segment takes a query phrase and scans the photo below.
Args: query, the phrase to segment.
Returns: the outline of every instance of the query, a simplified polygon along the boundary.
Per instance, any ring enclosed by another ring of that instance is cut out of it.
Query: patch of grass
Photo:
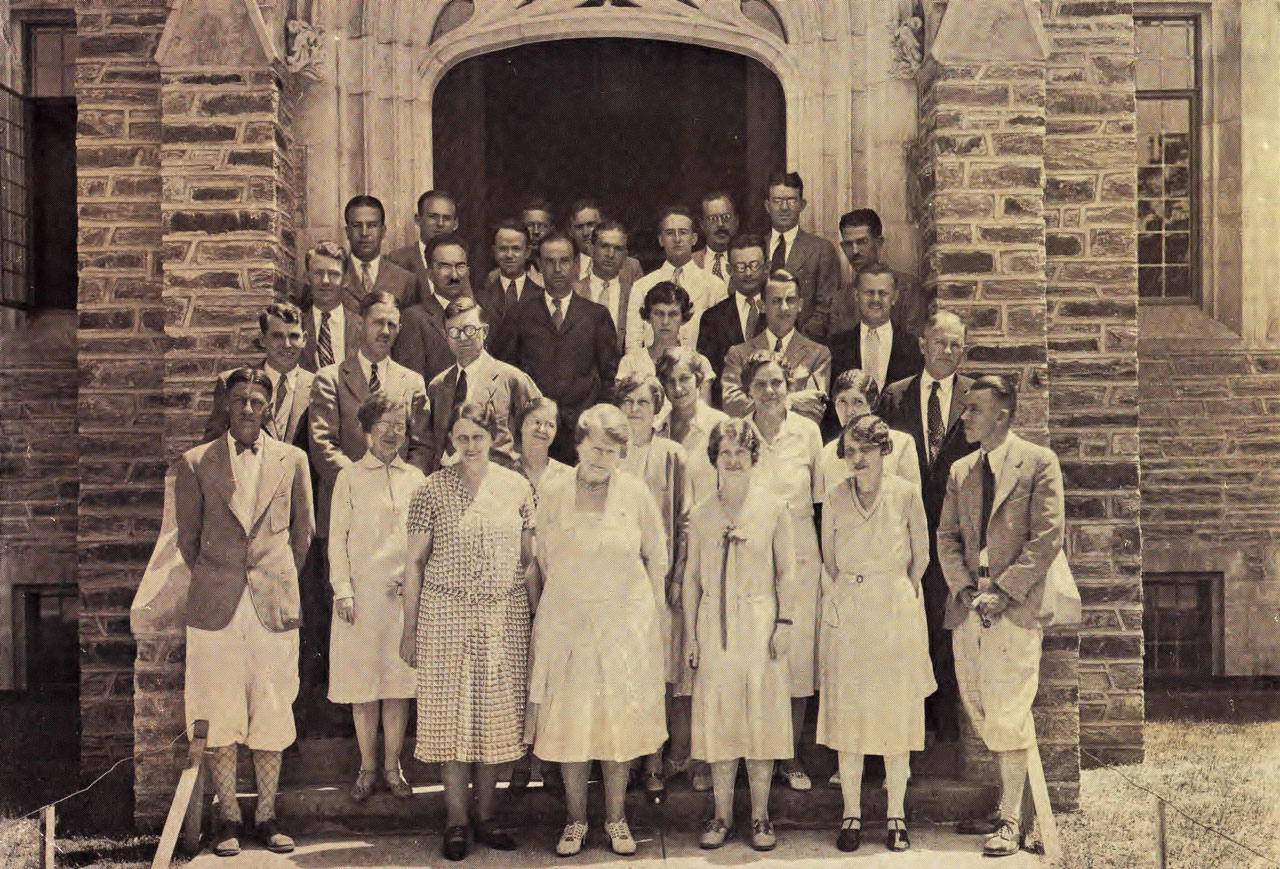
[[[32,818],[12,818],[0,817],[0,865],[8,869],[39,869],[41,861],[42,838],[38,823]]]
[[[1167,864],[1175,869],[1239,869],[1280,865],[1280,721],[1235,724],[1208,722],[1149,721],[1145,727],[1145,763],[1118,768],[1124,775],[1164,797],[1202,823],[1223,832],[1277,862],[1268,862],[1197,826],[1167,806]],[[1063,866],[1073,869],[1142,869],[1156,866],[1156,798],[1125,781],[1112,770],[1101,768],[1081,772],[1080,813],[1059,816],[1064,851]]]

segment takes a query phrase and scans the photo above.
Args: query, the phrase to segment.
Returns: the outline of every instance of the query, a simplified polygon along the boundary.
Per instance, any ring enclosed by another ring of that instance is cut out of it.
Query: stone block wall
[[[1050,441],[1063,466],[1068,516],[1068,553],[1084,602],[1084,622],[1080,631],[1080,736],[1083,763],[1139,761],[1142,756],[1143,689],[1142,670],[1141,535],[1139,521],[1135,106],[1132,2],[1062,2],[1046,25],[1053,47],[1046,75],[1045,202]]]
[[[165,345],[160,289],[159,71],[151,57],[168,13],[166,0],[138,0],[125,6],[111,0],[82,0],[77,7],[79,50],[76,92],[80,114],[77,134],[79,239],[78,404],[79,501],[76,543],[82,607],[80,621],[82,770],[88,775],[133,752],[133,644],[128,625],[128,607],[159,530],[165,467],[161,443],[163,428],[162,358]]]

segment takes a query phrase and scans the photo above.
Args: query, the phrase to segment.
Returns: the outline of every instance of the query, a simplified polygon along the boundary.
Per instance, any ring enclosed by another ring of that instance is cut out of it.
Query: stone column
[[[1046,197],[1049,314],[1050,422],[1052,445],[1062,461],[1067,493],[1068,552],[1084,601],[1084,622],[1080,631],[1080,740],[1084,750],[1107,762],[1133,762],[1142,760],[1143,695],[1141,573],[1138,479],[1136,176],[1133,23],[1130,4],[1062,3],[1047,28],[1055,43],[1047,78]],[[1085,754],[1081,765],[1097,765]]]
[[[77,133],[78,228],[78,477],[77,579],[82,603],[79,628],[81,683],[81,764],[84,774],[94,775],[133,751],[133,645],[127,616],[132,593],[149,557],[160,523],[164,461],[160,444],[163,424],[162,363],[165,343],[160,273],[159,71],[151,57],[168,12],[167,0],[139,0],[124,7],[113,0],[83,0],[76,4],[79,45],[76,92],[79,114]]]
[[[197,2],[180,3],[174,10],[157,51],[162,112],[159,123],[163,268],[161,277],[165,332],[169,340],[164,357],[164,455],[171,461],[199,441],[211,402],[213,381],[220,370],[259,360],[257,311],[272,300],[288,296],[292,288],[294,200],[290,123],[291,97],[283,83],[273,46],[254,1],[245,0],[214,5]],[[137,634],[135,737],[137,752],[166,745],[183,730],[184,635],[178,627],[170,633]],[[181,763],[181,753],[137,758],[135,766],[135,819],[142,829],[162,822]],[[208,33],[236,34],[235,40],[223,43],[205,38]]]
[[[957,311],[968,322],[968,374],[1002,373],[1020,382],[1016,431],[1037,443],[1048,444],[1050,397],[1046,347],[1045,198],[1045,60],[1048,46],[1038,14],[1017,0],[953,0],[944,13],[919,83],[921,141],[916,151],[926,282],[936,290],[939,306]],[[1041,750],[1054,804],[1067,809],[1078,802],[1077,643],[1073,632],[1046,635],[1035,717]],[[989,755],[970,731],[965,742],[961,766],[964,777],[989,780],[996,774]]]

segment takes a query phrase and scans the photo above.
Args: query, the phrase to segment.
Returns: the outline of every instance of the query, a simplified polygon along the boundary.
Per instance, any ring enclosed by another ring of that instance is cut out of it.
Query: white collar
[[[451,301],[437,293],[438,292],[433,292],[433,295],[440,306],[442,312],[446,310],[450,302]]]
[[[893,331],[891,319],[878,326],[873,328],[860,321],[860,338],[865,339],[869,332],[874,331],[881,340],[883,346],[887,346],[892,343]]]
[[[768,342],[768,349],[773,350],[779,339],[767,326],[763,334]],[[781,337],[782,349],[780,352],[785,353],[796,333],[794,326],[786,335]]]
[[[482,348],[480,353],[472,362],[465,366],[461,366],[455,361],[455,367],[468,373],[469,380],[473,378],[470,376],[476,373],[476,372],[485,367],[489,358],[487,351]]]
[[[260,457],[263,453],[265,441],[265,432],[260,429],[258,436],[253,445],[257,448],[255,455]],[[237,458],[236,447],[236,440],[229,430],[226,437],[231,458],[234,462]]]
[[[289,372],[281,372],[276,370],[268,363],[264,362],[263,366],[263,370],[270,380],[273,387],[273,398],[275,389],[277,389],[280,378],[283,378],[291,387],[294,381],[297,368],[296,364]]]
[[[326,312],[313,305],[312,310],[313,319],[317,329],[324,314],[329,313],[331,323],[335,321],[342,322],[344,306],[340,303],[332,309]]]
[[[1001,468],[1011,440],[1010,432],[1006,432],[1004,438],[999,445],[989,451],[985,450],[979,451],[987,454],[993,473],[998,473]]]
[[[554,315],[555,309],[555,298],[548,292],[544,292],[544,299],[549,313]],[[570,292],[563,299],[562,316],[566,317],[573,297],[576,293]]]
[[[934,379],[925,369],[921,375],[921,386],[922,392],[926,397],[931,390],[931,386],[936,381],[939,385],[939,390],[940,394],[949,394],[954,386],[956,374],[955,372],[943,379]]]
[[[770,233],[769,247],[771,252],[776,245],[779,235],[786,240],[788,255],[795,244],[794,243],[799,231],[799,224],[783,233],[779,233],[776,229],[771,228]]]
[[[375,365],[365,354],[362,347],[357,353],[358,361],[367,382],[370,377],[371,371]],[[382,386],[386,387],[385,376],[388,371],[387,364],[389,356],[376,364]]]
[[[369,269],[372,277],[375,283],[379,272],[380,262],[382,257],[381,252],[373,259],[368,262]],[[352,253],[352,260],[355,266],[357,277],[360,276],[364,262]]]

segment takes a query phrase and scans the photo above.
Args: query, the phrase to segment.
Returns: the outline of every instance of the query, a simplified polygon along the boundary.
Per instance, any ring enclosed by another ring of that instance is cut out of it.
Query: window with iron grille
[[[1143,612],[1144,668],[1149,677],[1189,678],[1220,674],[1222,670],[1222,591],[1223,577],[1221,573],[1146,573],[1143,577]]]
[[[29,267],[29,229],[28,144],[27,140],[28,106],[21,94],[0,85],[0,303],[9,306],[27,308],[33,304]]]
[[[1137,106],[1139,300],[1145,303],[1191,303],[1200,301],[1199,246],[1199,185],[1200,181],[1199,132],[1201,81],[1199,66],[1199,22],[1196,16],[1144,16],[1135,18]]]

